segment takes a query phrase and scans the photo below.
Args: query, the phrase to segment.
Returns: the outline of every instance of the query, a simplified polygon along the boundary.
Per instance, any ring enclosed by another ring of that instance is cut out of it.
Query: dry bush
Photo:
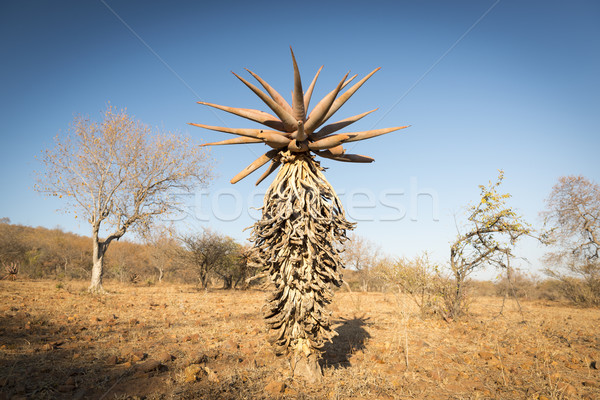
[[[471,280],[470,283],[471,291],[474,296],[497,296],[497,289],[496,284],[490,281]]]
[[[567,298],[563,289],[564,283],[555,279],[547,279],[541,280],[535,275],[519,271],[512,271],[510,283],[505,275],[495,283],[489,282],[478,282],[476,292],[477,296],[481,294],[480,287],[481,284],[486,284],[492,292],[490,293],[486,291],[485,295],[510,296],[515,296],[520,299],[535,300],[542,300],[559,301]]]
[[[370,240],[352,232],[347,235],[349,240],[346,241],[340,246],[343,251],[341,255],[344,267],[347,268],[349,273],[344,274],[346,281],[352,290],[361,290],[362,292],[381,290],[381,282],[378,277],[373,271],[376,267],[378,263],[382,262],[381,250],[380,247]]]
[[[577,305],[589,307],[596,307],[600,306],[600,262],[595,260],[582,264],[575,261],[571,260],[567,262],[567,266],[562,268],[556,267],[545,269],[546,274],[552,278],[557,282],[560,291],[565,298]]]
[[[589,307],[596,307],[600,306],[600,281],[591,282],[587,280],[569,276],[561,276],[557,282],[558,284],[558,288],[563,296],[570,301],[577,305]]]
[[[561,282],[557,280],[553,279],[547,279],[537,283],[536,288],[536,299],[545,300],[556,301],[564,299],[565,297],[561,288]]]
[[[509,275],[503,275],[498,281],[495,286],[497,296],[515,296],[519,298],[531,299],[535,297],[536,281],[534,276],[517,270],[512,270],[509,279]]]
[[[180,239],[182,246],[179,253],[179,257],[182,262],[197,273],[197,281],[202,288],[207,288],[212,280],[213,277],[218,276],[224,281],[224,288],[230,289],[234,283],[243,279],[237,279],[238,275],[242,274],[239,267],[241,258],[241,246],[232,238],[210,229],[204,229],[201,233],[184,235]]]
[[[377,267],[377,273],[379,277],[390,285],[396,288],[402,293],[408,295],[411,300],[419,309],[422,317],[434,314],[446,315],[446,311],[444,301],[444,293],[448,292],[449,281],[440,274],[439,267],[431,262],[426,252],[411,259],[406,257],[400,258],[394,262],[381,262]]]
[[[379,265],[385,264],[389,262],[388,260],[382,259],[371,269],[367,271],[364,270],[358,271],[351,269],[345,269],[343,272],[343,276],[344,286],[336,290],[349,290],[353,292],[384,292],[389,285],[378,273]]]

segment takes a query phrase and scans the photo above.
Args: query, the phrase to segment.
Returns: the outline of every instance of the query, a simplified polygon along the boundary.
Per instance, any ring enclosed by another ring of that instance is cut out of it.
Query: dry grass
[[[85,294],[85,283],[70,282],[61,287],[50,281],[1,281],[0,289],[0,398],[90,398],[94,399],[157,398],[183,398],[238,399],[242,398],[357,399],[600,399],[600,312],[596,309],[577,309],[550,302],[523,302],[525,323],[514,304],[509,302],[499,317],[501,299],[482,297],[475,300],[470,319],[448,323],[436,319],[422,320],[408,302],[390,294],[337,292],[331,307],[339,336],[325,348],[323,384],[315,385],[292,379],[287,361],[274,356],[268,343],[260,311],[266,294],[254,291],[200,291],[191,286],[172,285],[145,287],[107,284],[110,295],[98,297]]]

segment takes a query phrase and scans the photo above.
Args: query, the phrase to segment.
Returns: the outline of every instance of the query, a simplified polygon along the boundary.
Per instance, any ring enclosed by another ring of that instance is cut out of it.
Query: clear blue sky
[[[293,45],[306,86],[320,65],[325,65],[313,99],[327,93],[348,69],[362,77],[376,67],[383,67],[337,114],[339,119],[378,107],[379,111],[352,126],[359,130],[411,124],[409,129],[355,145],[351,151],[375,157],[375,164],[355,165],[324,161],[328,177],[359,224],[357,233],[379,243],[389,254],[410,256],[429,249],[437,261],[446,261],[450,241],[456,236],[454,213],[460,222],[464,206],[476,199],[479,185],[495,178],[498,168],[506,171],[504,188],[514,195],[510,203],[536,226],[546,197],[559,175],[580,174],[600,182],[600,77],[600,4],[596,1],[339,1],[269,2],[159,2],[106,0],[102,1],[55,1],[3,2],[0,8],[1,73],[0,108],[2,115],[0,138],[0,217],[9,217],[13,223],[61,228],[89,235],[89,227],[58,211],[60,201],[46,199],[32,190],[36,154],[51,145],[54,134],[65,132],[76,113],[99,118],[108,101],[149,124],[189,134],[206,141],[222,140],[227,135],[188,126],[187,121],[247,128],[252,123],[196,104],[198,100],[239,107],[267,109],[260,101],[229,72],[245,73],[244,66],[254,70],[284,95],[293,87],[288,45]],[[227,181],[260,154],[263,147],[213,148],[220,176],[212,182],[207,194],[192,197],[192,213],[209,221],[182,220],[189,230],[209,225],[241,241],[249,234],[241,230],[253,223],[246,208],[260,204],[260,195],[248,204],[256,176],[232,186]],[[543,250],[534,243],[526,243],[520,251],[538,269]],[[208,211],[216,200],[221,221]],[[410,200],[419,192],[433,194],[417,196],[418,212]]]

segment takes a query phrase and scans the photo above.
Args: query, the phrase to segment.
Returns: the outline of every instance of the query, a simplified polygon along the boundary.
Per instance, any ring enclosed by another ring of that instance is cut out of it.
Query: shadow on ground
[[[106,367],[104,362],[94,357],[95,347],[91,340],[84,344],[74,339],[86,334],[85,329],[54,323],[44,319],[36,319],[27,313],[21,312],[8,316],[0,317],[0,349],[0,398],[82,398],[89,389],[98,387],[102,384],[118,378],[118,374]]]
[[[362,316],[349,319],[343,318],[334,322],[334,324],[341,324],[335,330],[338,335],[333,339],[331,343],[327,343],[323,348],[324,352],[320,361],[322,368],[345,368],[351,365],[349,359],[351,355],[357,351],[365,349],[365,341],[371,337],[364,327],[368,325],[368,318]]]

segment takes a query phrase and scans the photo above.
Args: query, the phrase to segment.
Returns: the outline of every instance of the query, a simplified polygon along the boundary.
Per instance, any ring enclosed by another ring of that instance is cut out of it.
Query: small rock
[[[271,381],[265,386],[264,391],[272,395],[278,395],[284,392],[286,387],[285,383],[280,381]]]
[[[431,371],[428,375],[435,381],[443,381],[444,377],[443,374],[438,371]]]
[[[245,346],[241,348],[242,353],[247,356],[250,356],[255,354],[256,353],[256,349],[252,346]]]
[[[175,356],[174,356],[168,352],[164,351],[156,355],[155,359],[159,361],[162,363],[166,363],[174,360],[175,358]]]
[[[75,388],[75,386],[74,385],[64,384],[63,385],[59,385],[57,388],[58,391],[62,393],[65,393],[73,391]]]
[[[207,354],[201,353],[194,357],[193,358],[193,363],[196,364],[204,364],[208,362],[210,357]]]
[[[574,386],[568,383],[564,382],[559,382],[557,385],[557,389],[566,395],[573,396],[577,394],[577,391]]]
[[[29,317],[30,315],[29,313],[21,311],[20,311],[15,314],[15,318],[21,319],[25,319]]]
[[[600,384],[597,382],[589,380],[587,380],[582,382],[582,385],[588,387],[595,387],[595,388],[600,386]]]
[[[182,341],[187,342],[191,341],[194,342],[198,342],[200,338],[200,335],[196,333],[197,334],[188,335],[183,338]]]
[[[89,373],[89,370],[86,368],[81,367],[79,368],[71,369],[70,376],[85,375]]]
[[[465,387],[463,385],[454,383],[450,383],[446,385],[445,384],[446,389],[454,394],[460,393],[465,391]]]
[[[153,359],[149,359],[144,362],[138,365],[137,368],[138,370],[143,372],[145,373],[150,372],[155,370],[159,370],[163,366],[160,361],[158,361]]]
[[[533,366],[534,364],[532,362],[528,361],[521,364],[521,369],[525,371],[526,371],[530,370]]]
[[[199,379],[199,374],[203,371],[204,371],[201,365],[199,364],[192,364],[185,368],[184,373],[184,382],[189,383],[189,382],[193,382]]]
[[[239,348],[239,344],[235,341],[233,339],[229,339],[225,344],[225,347],[231,350],[235,350]]]
[[[130,325],[135,325],[139,324],[139,320],[135,319],[137,318],[132,318],[129,322]]]
[[[223,356],[222,355],[219,351],[212,349],[214,350],[209,350],[205,352],[199,353],[194,357],[191,359],[195,360],[194,363],[206,363],[211,360],[216,360]]]
[[[118,362],[118,357],[116,355],[112,355],[107,358],[106,363],[109,365],[116,365]]]
[[[596,370],[600,369],[599,367],[600,367],[598,362],[596,361],[591,361],[590,366],[591,369],[595,369]]]
[[[567,363],[566,366],[567,368],[575,370],[576,369],[581,369],[582,367],[581,365],[573,363]]]
[[[18,394],[24,394],[27,392],[27,388],[24,384],[20,383],[18,383],[15,387],[14,392]],[[13,399],[14,399],[14,397],[10,398]]]
[[[141,351],[134,351],[131,356],[131,360],[132,362],[136,362],[144,360],[147,356],[147,354]]]
[[[218,377],[216,372],[207,367],[204,367],[204,371],[206,372],[208,380],[211,382],[216,383],[220,382],[219,381]]]
[[[491,360],[494,356],[491,352],[485,351],[481,351],[478,353],[481,358],[485,360]]]

